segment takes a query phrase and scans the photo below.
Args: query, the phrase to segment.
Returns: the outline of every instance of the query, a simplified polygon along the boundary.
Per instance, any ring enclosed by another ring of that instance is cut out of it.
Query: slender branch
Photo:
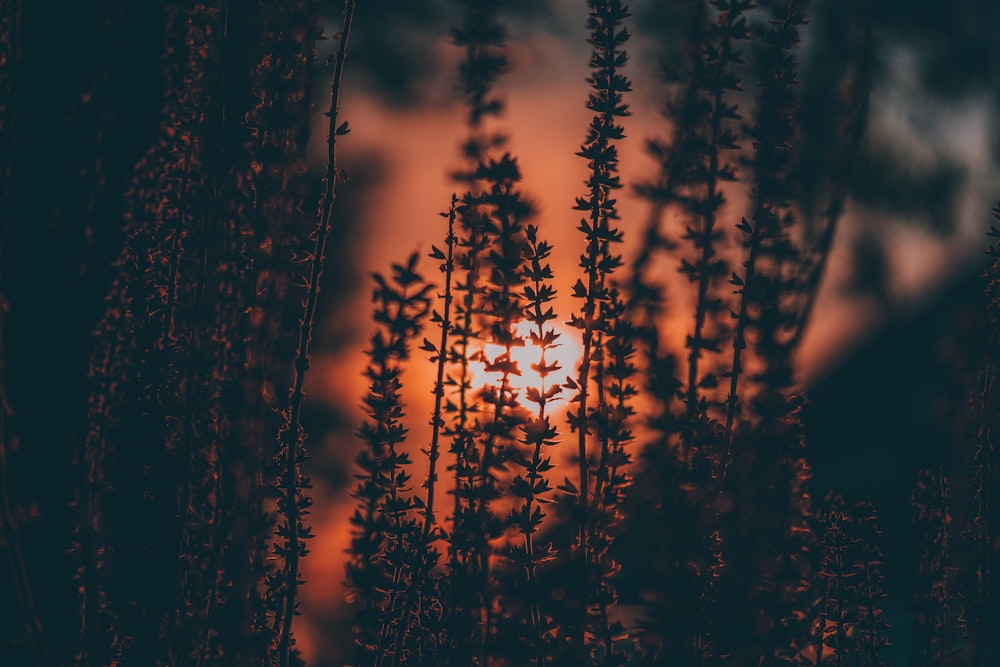
[[[327,242],[331,229],[339,173],[336,162],[336,137],[346,132],[346,125],[338,125],[339,104],[343,71],[351,27],[357,0],[345,0],[343,21],[331,87],[328,135],[328,159],[324,193],[318,210],[311,264],[303,315],[300,321],[297,349],[294,364],[294,375],[287,412],[287,423],[281,436],[284,447],[284,477],[280,482],[283,486],[285,516],[289,546],[286,552],[282,576],[285,584],[282,615],[279,620],[280,632],[278,647],[280,667],[286,667],[290,664],[292,648],[292,624],[296,606],[296,595],[299,584],[299,562],[303,549],[301,542],[301,513],[297,496],[300,492],[299,457],[303,432],[301,417],[304,398],[304,383],[309,364],[309,356],[326,254]]]
[[[448,213],[443,214],[448,220],[448,229],[446,237],[446,252],[442,253],[435,247],[430,256],[445,262],[440,266],[445,275],[442,312],[438,321],[441,331],[439,347],[435,348],[426,341],[423,349],[435,351],[436,357],[431,357],[436,363],[436,376],[434,390],[435,401],[431,419],[432,433],[430,446],[427,451],[429,463],[427,479],[425,485],[424,521],[420,539],[421,543],[416,547],[430,552],[432,528],[436,522],[434,514],[435,483],[437,479],[437,464],[440,454],[440,437],[445,424],[443,417],[443,407],[445,372],[447,364],[448,338],[451,332],[451,309],[453,298],[452,284],[454,273],[454,251],[456,240],[454,230],[458,199],[453,193]],[[407,637],[409,620],[420,591],[429,572],[423,570],[413,573],[406,589],[402,612],[398,617],[401,626],[397,630],[395,644],[392,654],[392,667],[401,666],[404,642]],[[383,650],[376,657],[376,665],[382,665],[386,657]],[[393,586],[398,585],[398,579],[394,576]]]
[[[539,349],[539,361],[531,366],[539,376],[539,386],[526,388],[525,399],[538,405],[538,415],[521,426],[524,433],[523,444],[532,447],[531,463],[521,462],[528,472],[526,480],[521,476],[515,484],[514,494],[522,498],[521,508],[512,513],[512,521],[524,534],[524,553],[532,637],[535,647],[535,664],[539,667],[546,665],[543,618],[538,599],[537,582],[538,559],[534,536],[545,516],[539,505],[544,500],[539,497],[552,489],[543,473],[552,467],[550,457],[543,456],[544,447],[556,444],[557,430],[550,425],[546,412],[547,403],[561,391],[559,384],[547,387],[547,377],[561,368],[557,362],[548,362],[545,355],[549,349],[556,346],[559,335],[547,323],[557,317],[549,304],[556,296],[550,282],[553,275],[547,260],[551,250],[551,245],[537,239],[537,229],[530,225],[527,230],[529,251],[528,265],[524,267],[524,274],[531,284],[524,289],[524,297],[528,304],[525,313],[525,319],[535,325],[535,330],[528,335],[531,343]]]
[[[437,479],[436,465],[440,455],[440,437],[444,424],[442,408],[444,393],[445,370],[447,363],[447,353],[451,322],[451,308],[453,299],[452,286],[454,271],[454,251],[456,240],[454,230],[458,198],[453,193],[449,210],[447,214],[448,226],[446,241],[446,253],[442,269],[445,274],[445,284],[443,296],[443,310],[440,323],[441,335],[436,360],[437,365],[434,392],[435,399],[432,420],[432,436],[428,453],[429,467],[426,485],[427,490],[425,507],[423,532],[425,537],[429,536],[434,520],[435,483]]]

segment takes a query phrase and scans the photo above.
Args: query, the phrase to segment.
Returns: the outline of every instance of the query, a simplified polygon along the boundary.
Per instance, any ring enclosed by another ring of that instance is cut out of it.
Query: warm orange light
[[[508,380],[512,388],[517,391],[523,405],[534,411],[538,406],[523,399],[525,388],[532,387],[543,390],[543,378],[531,367],[541,362],[542,348],[531,342],[530,333],[538,329],[530,321],[522,321],[515,326],[515,332],[526,341],[524,346],[516,347],[511,352],[511,360],[517,363],[521,375],[511,375]],[[582,351],[578,331],[557,324],[549,323],[547,328],[552,328],[559,336],[554,346],[550,346],[545,352],[546,364],[558,363],[559,369],[548,374],[544,380],[544,390],[559,384],[564,384],[568,377],[575,378]],[[497,384],[501,376],[500,372],[487,372],[483,362],[471,362],[470,366],[471,384],[474,389]],[[488,359],[494,359],[505,352],[505,347],[487,342],[480,348]],[[564,390],[546,403],[546,409],[563,407],[573,393]]]

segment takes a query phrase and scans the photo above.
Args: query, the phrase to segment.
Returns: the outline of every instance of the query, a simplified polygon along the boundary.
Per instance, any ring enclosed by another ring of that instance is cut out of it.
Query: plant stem
[[[303,435],[301,416],[304,398],[304,382],[309,363],[309,355],[325,260],[327,241],[330,234],[339,173],[336,164],[336,138],[338,134],[338,116],[342,77],[351,27],[357,0],[345,0],[343,21],[331,87],[328,134],[328,158],[324,193],[318,210],[313,252],[303,314],[300,322],[297,349],[294,364],[294,375],[287,413],[287,431],[283,436],[285,451],[283,488],[285,520],[287,524],[289,548],[286,553],[282,575],[285,588],[280,624],[278,650],[280,667],[288,667],[291,661],[292,643],[292,626],[296,605],[296,596],[299,583],[299,564],[301,545],[300,529],[301,515],[298,505],[299,483],[299,452]]]
[[[448,228],[446,240],[445,281],[441,327],[441,335],[437,355],[437,364],[434,393],[435,397],[432,421],[432,436],[428,455],[429,461],[429,468],[426,486],[427,490],[423,531],[425,538],[429,536],[434,520],[435,483],[437,479],[436,465],[440,455],[440,437],[444,422],[442,416],[442,406],[444,395],[445,370],[447,363],[447,348],[451,322],[450,317],[453,298],[452,285],[454,270],[454,249],[456,241],[454,230],[458,198],[453,193],[448,214]]]

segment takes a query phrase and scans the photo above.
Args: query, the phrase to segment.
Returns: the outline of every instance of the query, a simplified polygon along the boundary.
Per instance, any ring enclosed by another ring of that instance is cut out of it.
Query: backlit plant
[[[676,25],[657,89],[633,94],[634,34],[666,41],[620,0],[579,2],[579,26],[587,30],[586,92],[570,103],[588,111],[574,163],[585,176],[577,198],[541,215],[530,194],[545,186],[519,161],[504,126],[503,75],[517,65],[506,27],[520,6],[498,0],[456,0],[457,22],[450,34],[465,120],[445,212],[411,211],[427,243],[402,259],[373,274],[358,436],[337,446],[351,455],[350,509],[331,504],[348,525],[345,587],[353,644],[344,654],[358,667],[645,666],[885,666],[893,646],[886,610],[889,586],[875,504],[830,496],[815,504],[799,357],[850,190],[875,71],[873,15],[866,0],[851,0],[844,8],[852,45],[830,113],[835,139],[820,194],[804,192],[806,127],[800,65],[820,37],[802,35],[814,12],[808,0],[699,0],[664,4]],[[122,227],[100,314],[86,340],[72,431],[75,532],[64,536],[75,570],[73,631],[52,631],[33,595],[40,566],[25,555],[22,525],[38,512],[12,472],[22,451],[16,391],[7,391],[8,330],[27,315],[0,300],[0,549],[6,557],[12,632],[0,635],[0,664],[300,666],[320,631],[302,641],[304,566],[310,556],[313,439],[307,392],[335,253],[342,253],[336,192],[346,183],[337,154],[349,131],[339,112],[357,2],[347,0],[333,38],[329,95],[313,102],[323,7],[317,0],[169,0],[152,12],[162,24],[162,97],[116,213],[105,214],[105,144],[113,138],[108,92],[116,72],[95,71],[79,96],[76,121],[90,132],[78,155],[64,151],[81,185],[77,209],[83,248],[73,275],[81,280],[102,215]],[[987,666],[997,650],[995,443],[1000,270],[995,246],[985,277],[990,343],[953,470],[921,471],[911,499],[915,544],[909,618],[913,664]],[[26,88],[21,44],[22,14],[38,22],[38,10],[16,0],[0,0],[0,249],[5,253],[18,175],[18,115]],[[663,125],[646,145],[653,165],[638,185],[622,182],[623,143],[634,104],[665,98]],[[314,106],[322,109],[325,172],[311,175],[307,158]],[[576,232],[575,268],[560,276],[553,236],[558,224]],[[139,4],[101,2],[110,51],[121,37],[113,28]],[[630,220],[619,200],[634,193],[647,210],[643,221]],[[431,389],[429,416],[411,408],[421,380]],[[59,250],[47,241],[39,271],[58,263]],[[4,273],[3,294],[20,288]]]

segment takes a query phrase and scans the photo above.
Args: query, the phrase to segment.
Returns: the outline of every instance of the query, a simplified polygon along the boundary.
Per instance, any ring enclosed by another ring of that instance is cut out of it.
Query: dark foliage
[[[953,587],[954,568],[951,564],[952,517],[949,510],[949,487],[947,479],[941,471],[936,474],[925,469],[920,471],[913,495],[914,517],[918,537],[915,587],[913,601],[915,617],[913,632],[915,638],[916,650],[911,663],[916,666],[945,665],[956,664],[958,660],[956,611]]]
[[[439,285],[419,273],[419,253],[374,276],[363,419],[358,434],[345,591],[353,610],[354,664],[374,667],[599,665],[883,667],[899,643],[917,666],[992,665],[997,657],[996,384],[1000,338],[1000,250],[993,246],[984,280],[989,341],[968,407],[948,398],[955,453],[946,465],[921,470],[908,506],[913,511],[912,577],[899,576],[903,554],[884,547],[885,507],[832,493],[816,505],[798,355],[847,202],[941,218],[951,210],[961,169],[914,175],[864,138],[870,90],[879,75],[874,36],[885,31],[887,6],[856,0],[802,45],[806,23],[831,12],[830,4],[795,0],[679,0],[633,14],[621,0],[587,2],[589,123],[577,155],[586,165],[583,195],[565,204],[582,242],[575,274],[560,277],[525,175],[503,127],[502,75],[514,66],[505,20],[544,20],[553,10],[523,2],[456,0],[457,83],[465,105],[465,125],[443,239],[429,246]],[[65,10],[104,45],[91,53],[63,26],[49,38],[39,3],[0,0],[0,548],[0,663],[16,665],[303,665],[297,634],[312,507],[307,379],[337,248],[338,142],[349,132],[338,111],[356,2],[345,0],[326,98],[326,170],[322,181],[306,167],[323,6],[314,0],[103,2]],[[639,32],[661,42],[664,136],[646,142],[656,169],[636,188],[650,211],[643,225],[620,219],[620,146],[634,100],[626,44]],[[400,16],[432,33],[447,13],[439,4],[409,5],[382,19],[362,3],[364,69],[396,106],[417,98],[430,69],[396,50]],[[432,378],[429,429],[419,432],[405,403],[425,360]],[[889,592],[909,608],[913,637],[889,640]],[[990,68],[978,67],[951,85],[932,68],[920,74],[939,91],[973,85]],[[809,60],[837,34],[851,36],[829,64]],[[53,134],[47,164],[31,156],[47,124]],[[78,61],[41,52],[65,41],[82,54]],[[44,106],[29,98],[34,81],[53,82]],[[618,248],[636,228],[642,244],[629,259]],[[581,345],[579,360],[559,356],[572,337]],[[934,187],[913,198],[909,184],[918,176]],[[577,305],[559,314],[561,285]]]

